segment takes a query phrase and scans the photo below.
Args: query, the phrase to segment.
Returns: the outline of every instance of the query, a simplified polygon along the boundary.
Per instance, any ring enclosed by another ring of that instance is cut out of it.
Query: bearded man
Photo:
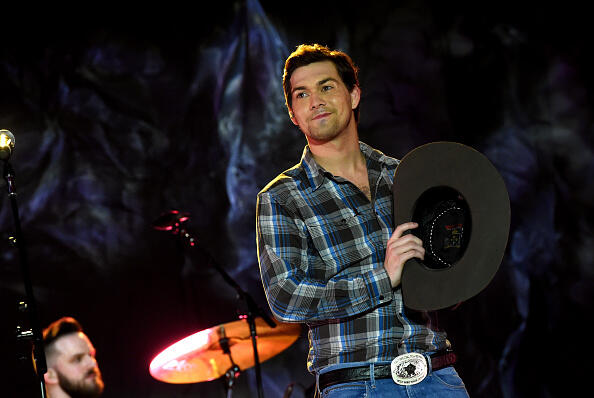
[[[104,383],[95,357],[96,351],[90,340],[83,332],[82,327],[78,321],[71,317],[63,317],[50,324],[43,332],[46,359],[48,371],[44,376],[48,395],[51,398],[95,398],[100,396],[104,389]]]

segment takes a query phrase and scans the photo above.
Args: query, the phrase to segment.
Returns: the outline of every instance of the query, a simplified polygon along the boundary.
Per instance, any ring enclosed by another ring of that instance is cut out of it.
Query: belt
[[[327,387],[336,384],[354,381],[365,381],[371,379],[369,364],[364,366],[345,368],[330,371],[319,376],[319,387],[320,391]],[[431,370],[435,371],[453,365],[457,360],[457,355],[452,351],[441,351],[430,356],[431,364]],[[374,379],[392,378],[391,364],[376,364],[374,367]]]

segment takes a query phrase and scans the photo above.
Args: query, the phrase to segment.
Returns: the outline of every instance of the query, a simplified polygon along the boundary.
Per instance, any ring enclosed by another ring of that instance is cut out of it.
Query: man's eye
[[[327,91],[332,89],[333,87],[329,85],[326,85],[322,87],[322,91]]]
[[[296,94],[296,98],[304,98],[306,95],[306,93],[304,92],[300,92]]]

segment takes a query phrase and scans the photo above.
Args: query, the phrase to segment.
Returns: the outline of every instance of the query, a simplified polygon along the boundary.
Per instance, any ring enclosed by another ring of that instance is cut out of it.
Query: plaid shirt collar
[[[303,151],[300,163],[305,171],[308,180],[313,190],[317,190],[323,183],[325,178],[325,174],[332,175],[316,162],[310,149],[309,145],[306,145]],[[379,151],[372,148],[368,145],[360,141],[359,142],[360,149],[367,161],[367,165],[370,172],[375,172],[379,175],[382,175],[382,170],[387,159],[385,155]]]

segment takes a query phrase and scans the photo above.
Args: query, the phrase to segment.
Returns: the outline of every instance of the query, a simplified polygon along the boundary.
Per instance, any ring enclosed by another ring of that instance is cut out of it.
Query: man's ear
[[[294,125],[298,126],[298,123],[292,111],[293,110],[289,110],[289,113],[290,119],[293,123]]]
[[[47,371],[44,375],[44,377],[45,383],[49,385],[54,384],[58,384],[59,382],[56,370],[52,367],[48,367]]]
[[[353,110],[356,109],[359,104],[360,101],[361,91],[360,87],[357,85],[355,85],[350,93],[351,97],[352,107]]]

